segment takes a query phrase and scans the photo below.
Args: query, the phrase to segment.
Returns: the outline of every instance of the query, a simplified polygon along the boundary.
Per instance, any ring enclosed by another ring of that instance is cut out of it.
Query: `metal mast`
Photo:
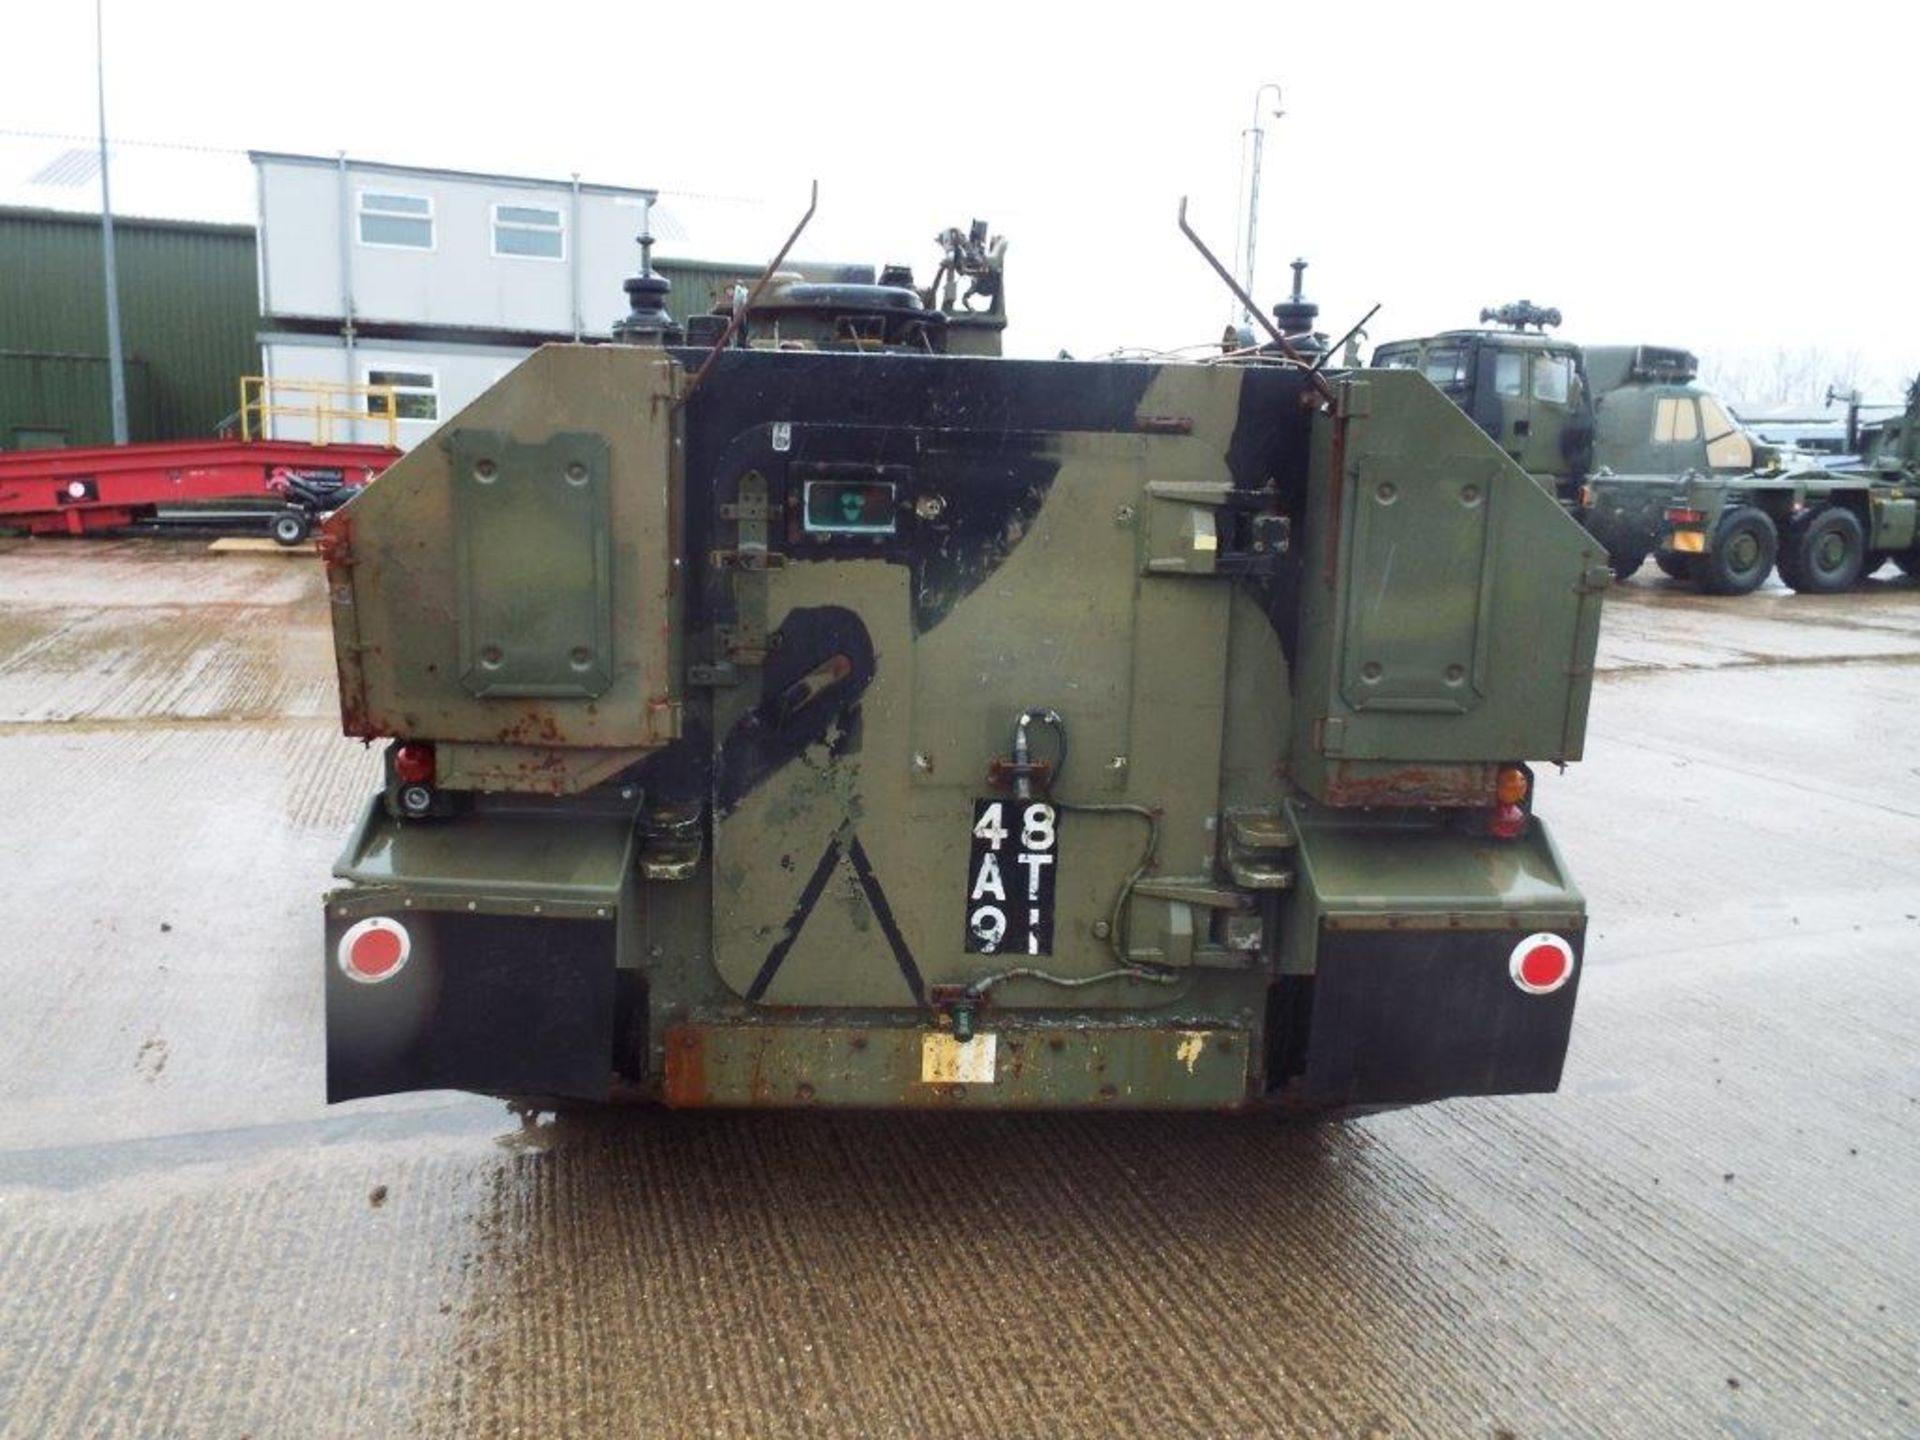
[[[1240,258],[1240,286],[1249,296],[1253,295],[1259,211],[1260,182],[1264,139],[1264,117],[1261,105],[1262,97],[1270,90],[1274,97],[1271,115],[1276,119],[1283,116],[1281,87],[1277,83],[1269,82],[1257,87],[1254,102],[1253,124],[1243,132],[1243,150],[1247,156],[1247,188],[1245,196],[1245,227],[1243,247]],[[1252,322],[1253,312],[1243,309],[1242,323]]]
[[[102,204],[102,229],[109,358],[109,378],[113,442],[121,446],[129,442],[129,438],[120,317],[117,290],[116,253],[109,181],[109,168],[104,87],[104,33],[101,0],[96,0],[96,44],[99,152]]]

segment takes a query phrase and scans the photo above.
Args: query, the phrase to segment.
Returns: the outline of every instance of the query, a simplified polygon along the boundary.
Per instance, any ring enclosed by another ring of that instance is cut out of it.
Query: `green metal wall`
[[[129,437],[136,441],[208,437],[236,407],[239,376],[258,372],[256,242],[249,226],[155,221],[115,217],[116,251],[124,349],[128,360]],[[20,430],[64,430],[71,445],[112,441],[105,354],[107,350],[100,228],[98,216],[0,208],[0,448],[15,448]]]
[[[107,361],[99,356],[0,350],[0,449],[18,449],[50,444],[80,445],[111,442],[111,404]],[[129,359],[126,364],[125,382],[131,440],[156,438],[150,367],[143,359]]]

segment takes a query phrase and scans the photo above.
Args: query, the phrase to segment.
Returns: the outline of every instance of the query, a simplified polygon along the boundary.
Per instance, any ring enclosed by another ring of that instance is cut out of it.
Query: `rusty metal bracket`
[[[760,627],[747,625],[733,626],[722,625],[715,627],[715,635],[721,651],[729,661],[745,665],[758,665],[763,664],[769,650],[778,648],[776,637],[770,636]]]
[[[759,550],[721,550],[710,551],[709,562],[713,568],[720,570],[762,571],[784,568],[788,560],[784,554]]]
[[[990,762],[986,777],[988,785],[997,790],[1013,790],[1022,778],[1028,779],[1036,793],[1046,794],[1052,781],[1053,763],[1045,760],[1031,761],[1023,764],[1006,757],[996,757]]]

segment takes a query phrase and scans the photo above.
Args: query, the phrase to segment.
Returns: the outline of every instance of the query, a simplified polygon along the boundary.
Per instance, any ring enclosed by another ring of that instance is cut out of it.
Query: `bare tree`
[[[1734,407],[1752,410],[1804,407],[1816,411],[1823,409],[1829,389],[1844,393],[1858,386],[1870,390],[1881,378],[1865,374],[1861,354],[1856,350],[1841,351],[1817,344],[1761,350],[1726,350],[1702,355],[1701,382]]]

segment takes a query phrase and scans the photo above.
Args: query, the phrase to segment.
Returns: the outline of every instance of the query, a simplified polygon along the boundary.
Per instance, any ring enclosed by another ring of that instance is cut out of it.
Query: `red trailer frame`
[[[346,483],[367,483],[400,456],[391,446],[262,440],[208,440],[0,452],[0,526],[20,527],[37,534],[83,534],[151,517],[159,506],[194,501],[271,497],[281,490],[276,480],[287,472],[337,471]]]

